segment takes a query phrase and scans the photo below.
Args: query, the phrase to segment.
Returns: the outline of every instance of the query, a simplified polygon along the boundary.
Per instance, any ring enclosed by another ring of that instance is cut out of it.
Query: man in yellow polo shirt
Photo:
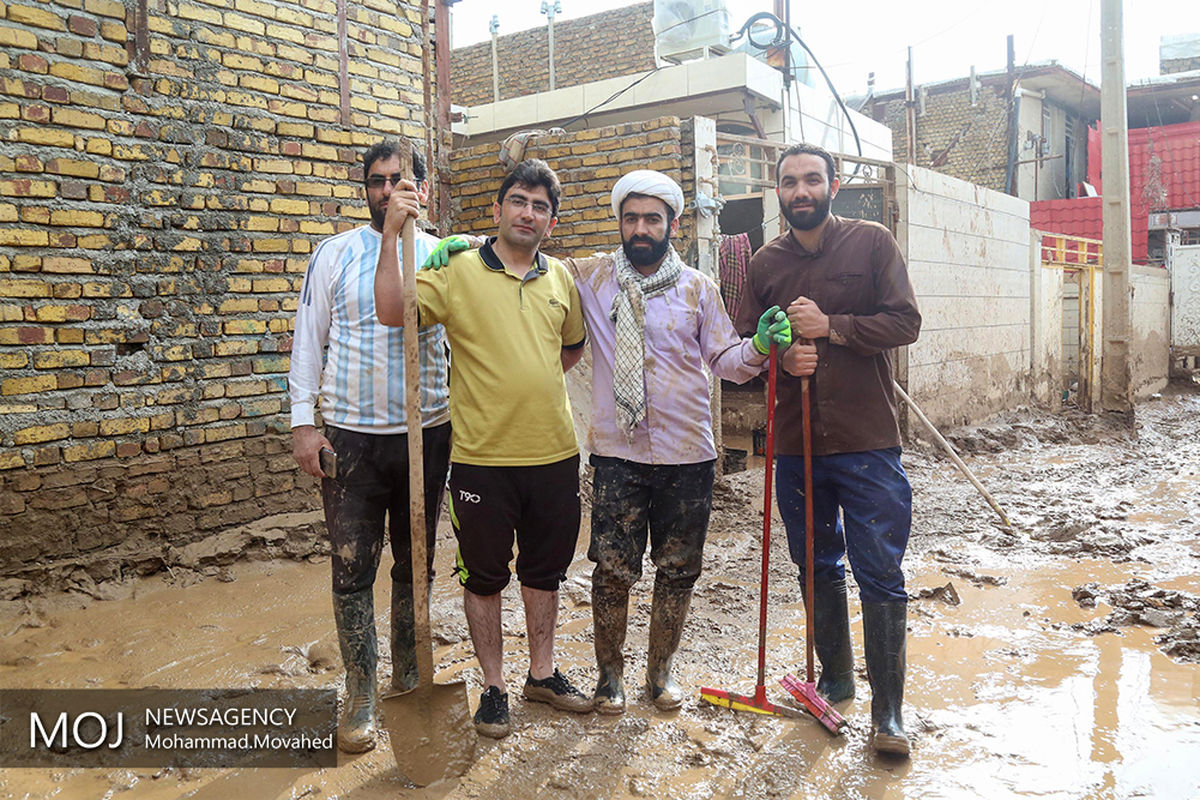
[[[449,506],[459,543],[457,572],[464,589],[464,608],[486,687],[474,720],[479,733],[500,739],[511,731],[502,665],[501,592],[509,582],[514,536],[518,549],[516,572],[522,586],[531,662],[522,694],[525,698],[575,712],[590,712],[593,703],[554,667],[553,649],[559,586],[574,555],[580,520],[578,448],[563,374],[580,359],[586,334],[578,293],[565,265],[538,252],[542,239],[554,227],[560,194],[557,176],[544,162],[534,159],[520,163],[501,185],[492,211],[498,234],[480,249],[455,255],[444,269],[418,273],[418,307],[421,324],[443,324],[452,350],[450,408],[453,435]],[[376,315],[385,326],[403,324],[403,288],[396,245],[406,216],[417,214],[415,195],[402,186],[390,200],[375,279]]]

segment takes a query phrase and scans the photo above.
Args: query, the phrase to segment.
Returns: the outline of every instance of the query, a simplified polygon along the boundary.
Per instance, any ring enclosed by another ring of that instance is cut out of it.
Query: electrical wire
[[[858,156],[863,158],[862,143],[856,127],[849,111],[828,74],[810,47],[804,42],[796,28],[788,26],[771,12],[758,12],[748,19],[730,40],[735,40],[744,35],[749,43],[756,48],[764,50],[783,39],[788,41],[793,40],[806,52],[824,79],[838,106],[844,114],[854,138]],[[772,22],[775,27],[775,36],[772,42],[764,45],[755,39],[750,30],[757,22]],[[795,67],[790,75],[784,75],[789,82],[796,81]],[[856,163],[851,179],[861,171],[861,163]]]

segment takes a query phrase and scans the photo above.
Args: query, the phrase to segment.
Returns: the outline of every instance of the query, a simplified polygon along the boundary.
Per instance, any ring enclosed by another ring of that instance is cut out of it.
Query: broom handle
[[[805,564],[806,644],[806,679],[809,684],[814,682],[814,618],[815,614],[814,591],[814,516],[811,433],[810,380],[809,376],[803,376],[801,380],[804,488],[805,514]]]
[[[761,580],[757,688],[765,687],[765,665],[770,537],[770,527],[772,512],[772,478],[774,447],[774,425],[776,398],[776,385],[778,352],[776,344],[772,341],[769,352],[765,462],[762,551],[762,573]]]

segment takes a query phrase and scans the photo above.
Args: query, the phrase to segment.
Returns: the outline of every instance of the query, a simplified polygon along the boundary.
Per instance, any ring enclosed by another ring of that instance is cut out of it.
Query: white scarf
[[[615,324],[615,345],[613,386],[618,426],[624,430],[631,442],[636,428],[644,418],[646,413],[644,328],[645,324],[645,300],[674,286],[682,273],[683,264],[673,247],[669,247],[666,256],[656,272],[647,276],[640,273],[630,263],[622,247],[614,253],[618,290],[613,301],[610,315]]]

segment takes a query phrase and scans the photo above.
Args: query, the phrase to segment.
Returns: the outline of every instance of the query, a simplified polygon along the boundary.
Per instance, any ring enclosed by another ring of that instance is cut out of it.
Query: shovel
[[[423,449],[421,422],[414,233],[415,221],[409,216],[402,231],[402,266],[404,282],[404,351],[410,506],[411,563],[413,572],[414,628],[419,683],[412,692],[385,695],[382,700],[385,722],[398,769],[417,786],[426,786],[437,781],[461,776],[473,762],[476,740],[470,717],[465,683],[434,684],[429,611],[429,592],[424,502]],[[411,175],[411,156],[405,151],[401,157],[405,162],[405,172]]]
[[[774,424],[778,352],[776,344],[771,342],[769,355],[766,444],[765,449],[765,485],[762,546],[762,566],[759,617],[757,680],[753,696],[742,695],[723,690],[704,687],[700,691],[700,699],[717,706],[767,715],[795,717],[804,716],[801,712],[788,706],[776,705],[767,699],[765,685],[765,669],[770,530],[772,511],[772,476],[774,449]]]
[[[805,520],[805,547],[806,657],[806,680],[802,682],[792,674],[787,675],[779,681],[830,733],[838,736],[847,725],[846,720],[817,692],[814,675],[814,517],[811,433],[810,377],[804,375],[801,379]]]

